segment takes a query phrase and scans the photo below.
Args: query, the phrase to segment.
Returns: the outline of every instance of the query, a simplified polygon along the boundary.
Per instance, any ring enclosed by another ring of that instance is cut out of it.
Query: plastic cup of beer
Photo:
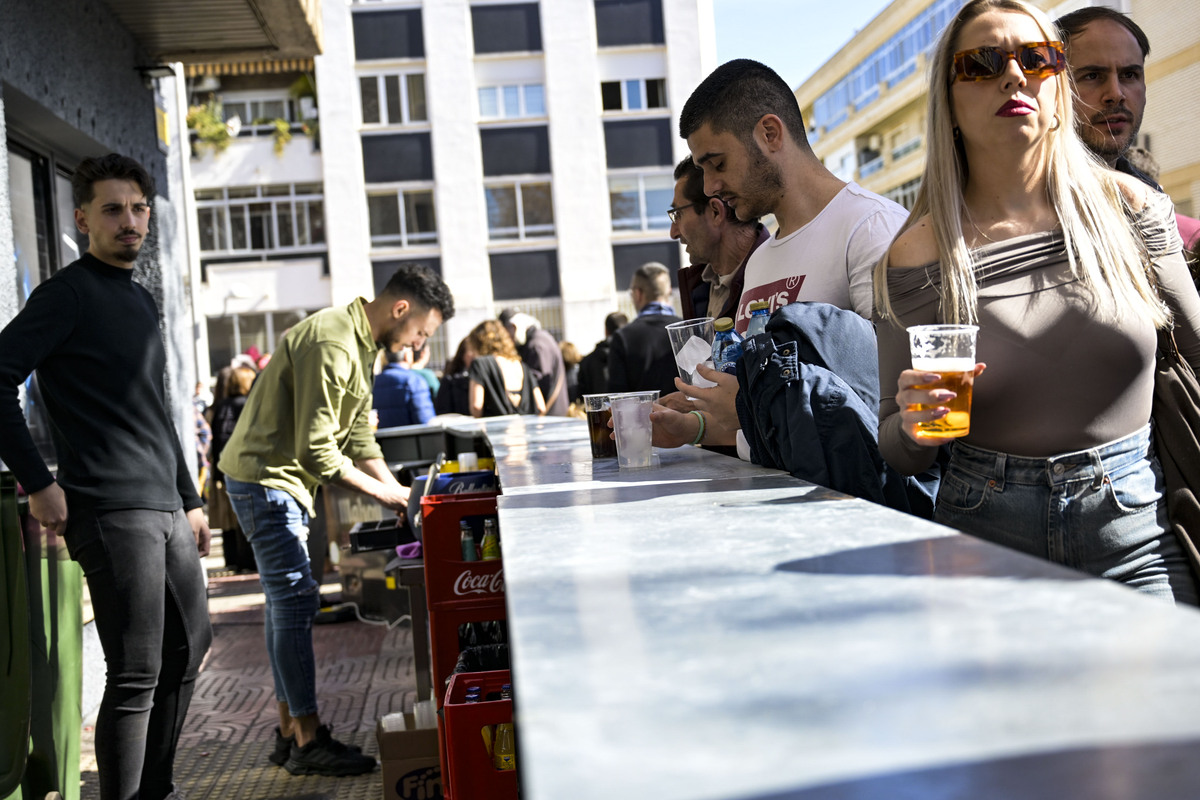
[[[925,438],[954,438],[966,436],[970,429],[970,411],[974,377],[976,336],[979,328],[974,325],[938,324],[908,327],[912,368],[917,371],[939,374],[937,382],[912,387],[918,389],[945,389],[955,393],[957,397],[945,403],[915,406],[913,410],[924,410],[940,407],[949,407],[949,413],[939,419],[917,424],[917,436]]]
[[[617,448],[616,443],[611,437],[612,430],[608,423],[612,416],[608,394],[589,394],[582,397],[585,407],[592,457],[596,459],[613,458],[617,457]]]
[[[650,412],[659,395],[658,390],[609,394],[614,429],[616,437],[618,464],[619,468],[645,468],[653,465],[653,459],[651,443],[652,431]]]
[[[682,380],[689,384],[703,387],[716,385],[698,374],[696,366],[711,360],[713,342],[715,334],[714,319],[710,317],[703,317],[674,323],[666,326],[679,374]]]

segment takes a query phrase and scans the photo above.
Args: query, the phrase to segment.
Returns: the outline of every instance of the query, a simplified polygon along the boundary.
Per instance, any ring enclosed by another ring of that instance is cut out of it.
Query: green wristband
[[[695,415],[699,421],[699,431],[695,438],[691,443],[692,446],[699,445],[705,435],[706,425],[705,418],[701,412],[697,410],[692,410],[688,413]]]

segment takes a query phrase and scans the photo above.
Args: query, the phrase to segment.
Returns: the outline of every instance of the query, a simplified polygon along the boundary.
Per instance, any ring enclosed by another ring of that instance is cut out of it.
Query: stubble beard
[[[1084,125],[1080,127],[1080,134],[1086,146],[1102,160],[1112,164],[1119,158],[1124,156],[1137,139],[1137,135],[1140,130],[1141,120],[1137,119],[1130,127],[1129,131],[1119,139],[1110,134],[1102,122],[1096,123],[1089,121]],[[1128,113],[1129,109],[1120,109]]]

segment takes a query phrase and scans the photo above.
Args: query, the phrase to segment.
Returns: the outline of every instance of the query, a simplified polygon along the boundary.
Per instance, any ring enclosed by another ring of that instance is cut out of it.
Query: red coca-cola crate
[[[480,687],[485,698],[490,693],[498,693],[503,685],[511,683],[509,670],[461,674],[453,675],[446,694],[443,718],[446,748],[443,777],[443,788],[446,798],[456,800],[515,800],[517,796],[517,773],[513,770],[496,770],[481,729],[513,720],[512,700],[508,699],[488,700],[472,703],[465,703],[466,691],[472,687]]]
[[[463,560],[460,539],[460,522],[466,520],[473,530],[477,543],[482,539],[484,520],[497,515],[496,492],[470,494],[425,496],[422,500],[422,539],[426,578],[426,591],[430,608],[447,603],[470,602],[493,599],[503,604],[502,560],[468,562]]]
[[[477,541],[481,539],[485,519],[496,516],[496,492],[470,494],[425,496],[422,500],[422,533],[426,586],[430,621],[433,685],[441,707],[443,689],[458,659],[459,649],[458,628],[465,623],[506,619],[502,560],[480,561],[463,561],[460,539],[460,522],[465,520],[471,525]]]

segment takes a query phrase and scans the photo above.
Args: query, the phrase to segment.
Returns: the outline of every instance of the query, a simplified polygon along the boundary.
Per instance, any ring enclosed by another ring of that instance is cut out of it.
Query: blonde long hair
[[[1047,79],[1056,81],[1056,114],[1061,124],[1046,134],[1041,147],[1048,194],[1063,230],[1069,266],[1073,275],[1096,298],[1098,290],[1108,291],[1118,309],[1150,318],[1158,328],[1169,326],[1170,316],[1147,278],[1145,249],[1133,230],[1127,205],[1113,173],[1089,152],[1076,133],[1069,70]],[[978,302],[973,260],[964,239],[961,221],[968,170],[964,150],[955,139],[951,93],[953,56],[959,35],[966,24],[989,11],[1025,13],[1039,25],[1046,40],[1058,40],[1057,28],[1043,12],[1021,0],[973,0],[962,7],[939,38],[930,67],[927,126],[927,158],[922,184],[910,215],[897,238],[928,214],[939,253],[941,276],[940,318],[947,323],[976,323]],[[875,303],[882,315],[896,321],[887,288],[887,257],[875,269]]]

